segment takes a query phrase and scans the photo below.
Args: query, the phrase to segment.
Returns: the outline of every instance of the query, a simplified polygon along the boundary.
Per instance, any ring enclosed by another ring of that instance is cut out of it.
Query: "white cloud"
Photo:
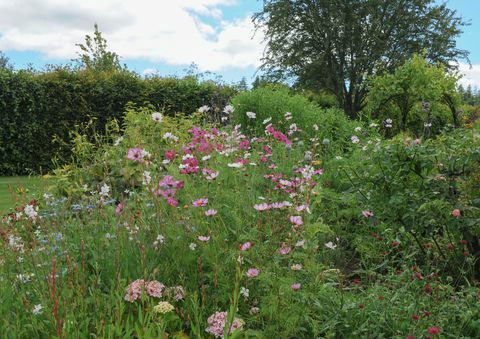
[[[465,63],[459,63],[459,73],[464,76],[459,80],[459,83],[465,87],[469,86],[470,84],[473,88],[476,87],[480,88],[480,64],[472,64],[471,66]]]
[[[195,61],[201,71],[209,70],[217,71],[232,67],[243,67],[258,66],[263,50],[261,34],[254,34],[253,25],[248,14],[241,18],[231,21],[224,21],[221,6],[233,5],[238,0],[138,0],[134,1],[116,0],[14,0],[0,0],[0,50],[39,51],[49,58],[71,59],[75,57],[78,49],[74,44],[83,42],[85,34],[92,34],[93,24],[98,23],[99,27],[109,44],[109,48],[125,58],[142,59],[174,65],[187,65]]]

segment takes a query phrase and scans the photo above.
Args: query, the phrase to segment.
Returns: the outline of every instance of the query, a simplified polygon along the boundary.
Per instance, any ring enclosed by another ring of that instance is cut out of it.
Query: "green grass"
[[[18,176],[16,177],[0,177],[0,215],[4,212],[8,212],[10,208],[14,208],[16,203],[24,203],[26,199],[26,194],[30,197],[33,195],[38,196],[46,185],[46,180],[36,176]]]

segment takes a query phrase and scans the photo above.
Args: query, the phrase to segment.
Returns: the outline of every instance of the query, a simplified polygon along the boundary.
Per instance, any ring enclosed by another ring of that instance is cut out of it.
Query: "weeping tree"
[[[466,23],[452,10],[434,0],[264,0],[263,10],[253,16],[253,20],[257,29],[265,31],[266,47],[263,59],[263,70],[273,78],[285,80],[293,80],[297,86],[304,89],[328,91],[334,95],[349,117],[355,118],[360,110],[364,108],[367,91],[365,80],[370,76],[391,71],[415,54],[424,51],[427,59],[432,62],[450,65],[452,61],[468,58],[468,52],[457,48],[456,41]]]

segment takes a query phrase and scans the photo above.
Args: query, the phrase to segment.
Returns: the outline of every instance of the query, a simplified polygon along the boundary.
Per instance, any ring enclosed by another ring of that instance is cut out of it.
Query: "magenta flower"
[[[282,246],[278,251],[278,253],[282,255],[286,255],[290,253],[291,252],[291,248],[289,247],[284,247]]]
[[[363,212],[362,210],[362,214],[365,218],[369,218],[374,216],[374,213],[373,212],[368,210],[364,210]]]
[[[253,278],[258,276],[260,272],[260,270],[256,268],[249,268],[246,273],[247,277]]]
[[[301,216],[290,216],[290,222],[298,226],[303,224],[303,221]]]
[[[291,285],[292,290],[293,290],[295,291],[300,289],[301,288],[301,284],[299,283],[295,283]]]
[[[205,211],[205,215],[208,216],[213,216],[217,214],[217,211],[213,209],[208,209],[210,210]]]
[[[247,242],[245,243],[240,246],[240,250],[242,251],[246,251],[250,249],[253,245],[251,242]]]
[[[145,151],[141,148],[131,148],[128,150],[127,157],[128,159],[137,162],[143,162],[143,159],[145,155]]]
[[[197,200],[196,200],[192,202],[192,204],[195,208],[196,207],[206,206],[208,202],[208,198],[202,198]]]
[[[457,218],[460,217],[461,213],[462,212],[458,209],[454,209],[451,213],[452,216]]]

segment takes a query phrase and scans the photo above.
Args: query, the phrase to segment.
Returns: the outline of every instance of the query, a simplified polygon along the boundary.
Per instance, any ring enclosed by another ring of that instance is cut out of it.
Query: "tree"
[[[112,72],[122,70],[122,66],[120,65],[119,56],[114,52],[108,51],[106,39],[102,37],[102,35],[98,28],[98,24],[94,24],[94,36],[86,35],[84,44],[77,44],[81,51],[77,53],[79,58],[74,60],[80,68],[95,71],[99,71]]]
[[[293,78],[301,88],[315,90],[327,90],[336,96],[339,103],[351,118],[355,118],[357,114],[364,106],[367,90],[364,82],[368,76],[392,70],[416,53],[424,51],[429,60],[447,65],[453,60],[468,57],[468,52],[457,48],[455,38],[462,33],[461,27],[465,24],[455,11],[447,8],[445,4],[437,5],[435,0],[264,0],[263,10],[253,16],[253,20],[257,28],[265,31],[267,46],[263,59],[263,69],[270,73],[276,74],[284,79]]]
[[[10,68],[12,67],[9,62],[9,58],[2,52],[0,50],[0,69],[3,68]]]
[[[388,73],[383,75],[374,77],[370,82],[368,88],[369,89],[368,100],[369,111],[376,113],[383,109],[391,111],[389,104],[393,104],[400,113],[400,128],[404,131],[407,127],[408,118],[419,111],[424,111],[428,116],[423,119],[415,117],[413,123],[419,123],[423,126],[423,122],[431,122],[432,116],[432,105],[437,104],[446,105],[451,114],[454,125],[458,127],[458,109],[461,102],[461,97],[456,87],[458,76],[445,72],[445,67],[440,64],[430,64],[423,56],[415,55],[409,60],[397,68],[393,74]],[[422,110],[413,110],[417,106],[421,106]]]

